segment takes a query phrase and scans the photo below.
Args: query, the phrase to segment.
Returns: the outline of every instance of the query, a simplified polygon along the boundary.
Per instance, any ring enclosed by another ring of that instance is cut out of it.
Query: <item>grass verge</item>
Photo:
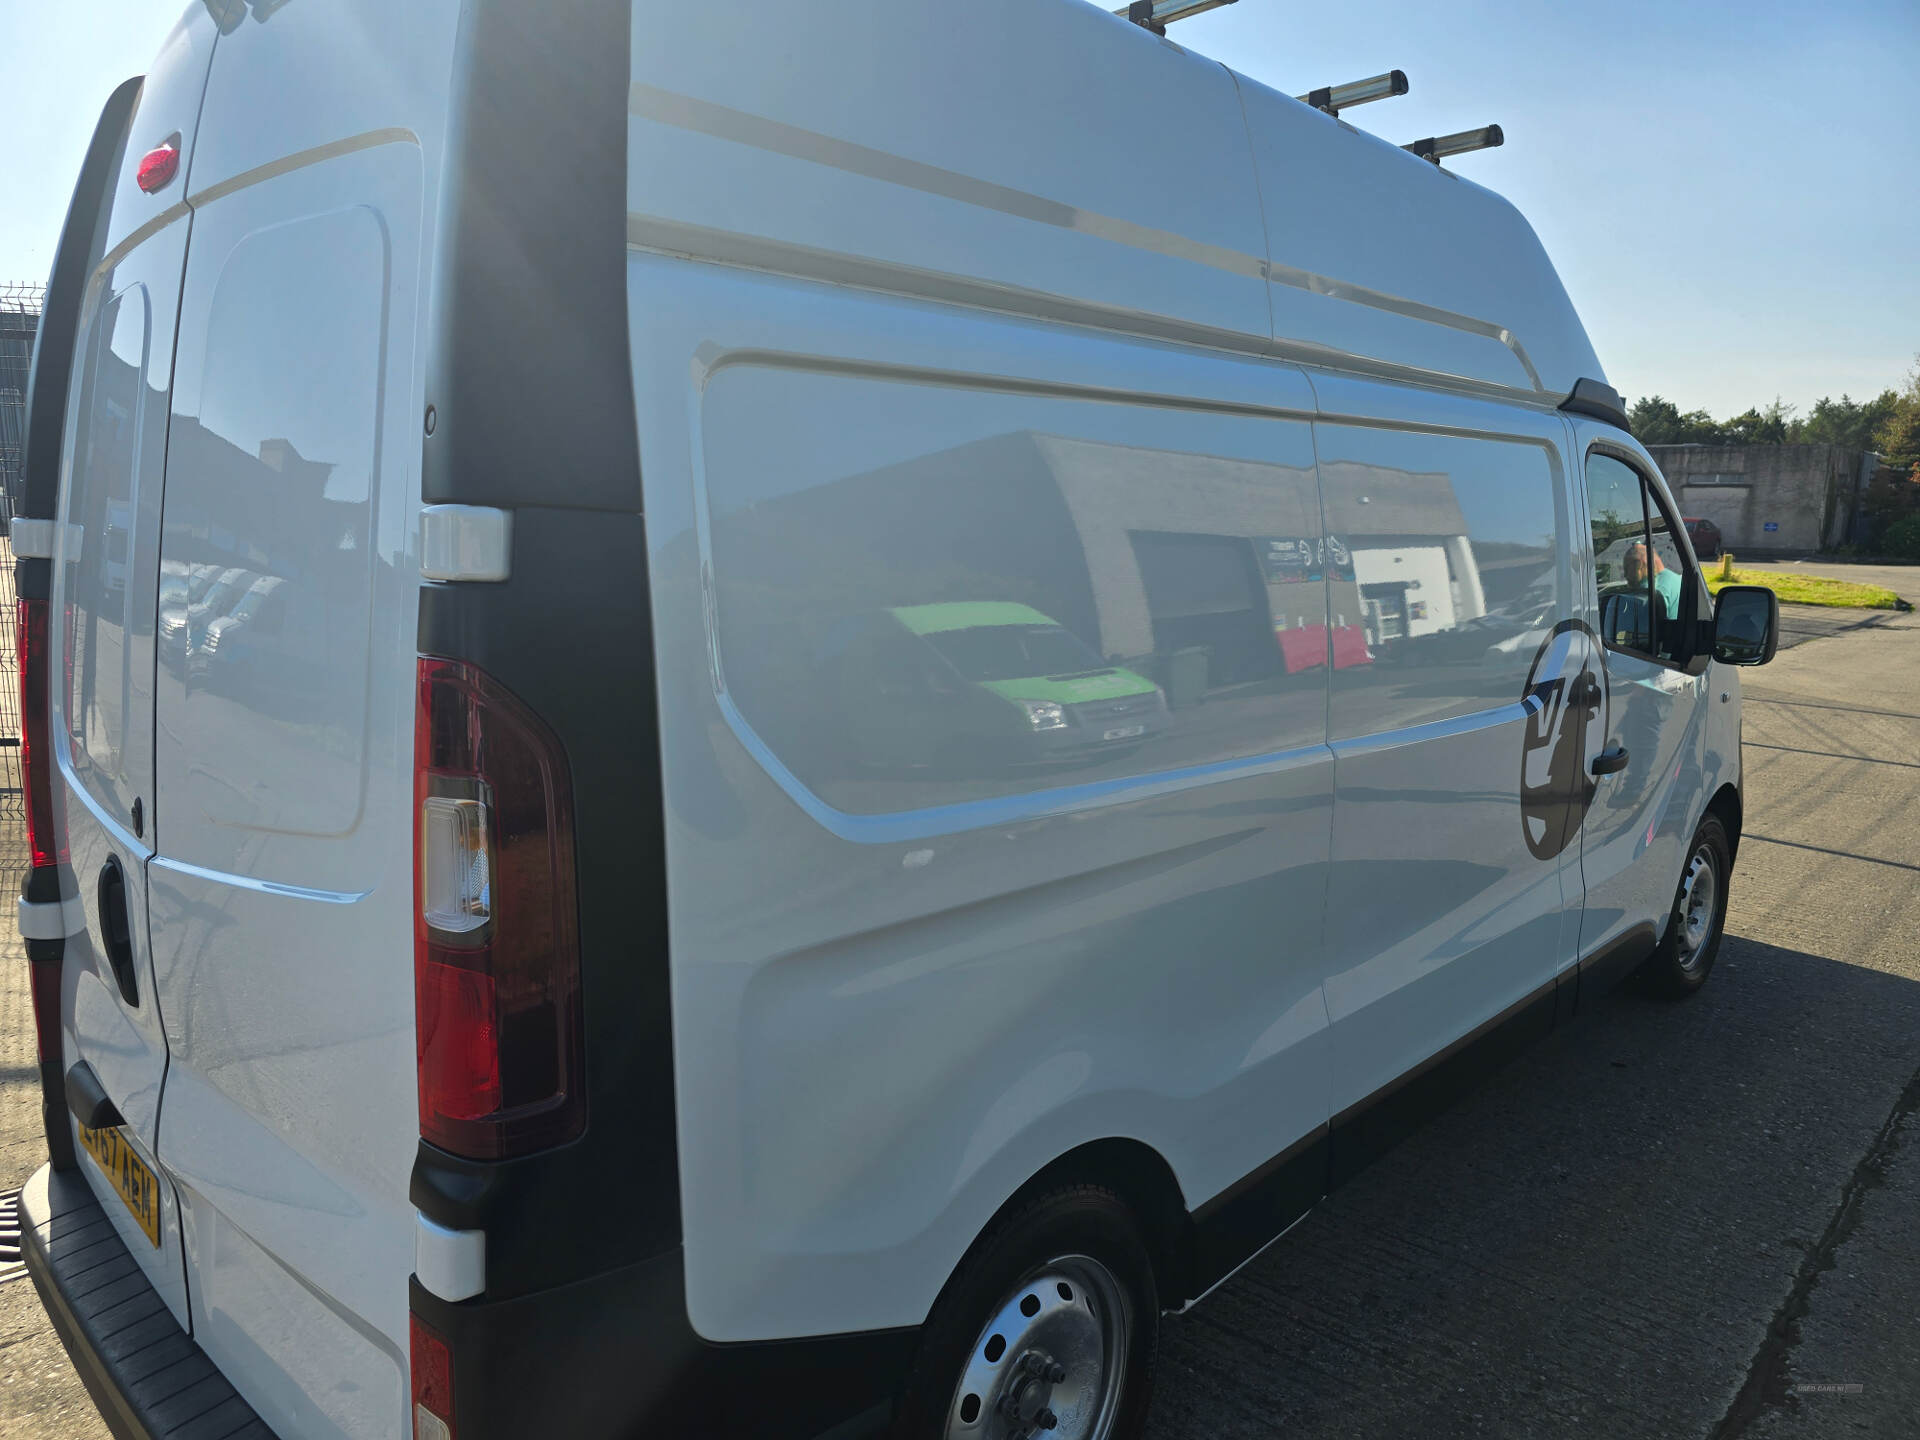
[[[1774,590],[1781,602],[1848,608],[1899,609],[1901,604],[1894,592],[1883,587],[1855,583],[1827,577],[1737,569],[1726,575],[1718,564],[1706,565],[1708,588],[1715,593],[1728,584],[1765,586]]]

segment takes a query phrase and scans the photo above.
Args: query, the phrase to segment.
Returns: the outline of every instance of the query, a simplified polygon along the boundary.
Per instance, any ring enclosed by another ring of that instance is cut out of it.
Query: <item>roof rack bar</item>
[[[1337,115],[1343,109],[1378,100],[1405,95],[1409,90],[1409,81],[1404,72],[1396,69],[1384,74],[1338,86],[1322,87],[1295,98],[1330,115]]]
[[[1406,150],[1438,166],[1443,158],[1453,155],[1503,146],[1504,136],[1501,127],[1496,124],[1477,129],[1424,139],[1402,146]]]
[[[1237,1],[1233,0],[1135,0],[1129,5],[1116,9],[1112,13],[1163,37],[1167,25]]]

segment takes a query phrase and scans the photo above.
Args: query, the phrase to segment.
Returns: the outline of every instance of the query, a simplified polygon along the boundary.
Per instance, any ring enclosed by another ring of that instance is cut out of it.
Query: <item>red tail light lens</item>
[[[16,653],[19,673],[21,729],[20,746],[28,843],[33,868],[55,866],[65,858],[59,851],[52,797],[48,659],[49,641],[49,606],[46,600],[21,599],[17,603]]]
[[[410,1317],[410,1363],[415,1440],[455,1440],[451,1350],[444,1339],[416,1315]]]
[[[416,1012],[420,1126],[423,1139],[453,1153],[477,1159],[503,1159],[571,1140],[585,1121],[575,874],[570,783],[559,742],[525,705],[474,665],[429,657],[419,661],[415,753]]]
[[[154,193],[170,184],[179,170],[180,150],[171,143],[162,143],[143,156],[136,170],[136,183],[144,193]]]

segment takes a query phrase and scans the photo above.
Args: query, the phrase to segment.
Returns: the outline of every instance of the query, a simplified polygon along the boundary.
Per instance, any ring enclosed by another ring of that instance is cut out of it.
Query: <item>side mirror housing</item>
[[[1779,630],[1779,602],[1776,594],[1766,586],[1726,586],[1718,594],[1714,618],[1713,658],[1721,663],[1743,666],[1764,665],[1776,654]]]

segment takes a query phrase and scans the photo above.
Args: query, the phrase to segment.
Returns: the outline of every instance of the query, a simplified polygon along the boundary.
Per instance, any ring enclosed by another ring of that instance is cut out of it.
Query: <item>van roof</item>
[[[961,23],[946,8],[839,1],[850,14],[824,24],[817,7],[755,4],[749,45],[728,6],[649,7],[629,95],[628,241],[632,247],[1416,381],[1554,406],[1582,379],[1605,380],[1584,328],[1530,224],[1501,196],[1081,0],[975,0]]]

